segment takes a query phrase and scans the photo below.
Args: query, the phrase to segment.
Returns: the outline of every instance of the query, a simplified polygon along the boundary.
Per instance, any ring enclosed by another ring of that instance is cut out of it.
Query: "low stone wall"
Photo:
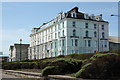
[[[46,77],[42,77],[41,74],[42,73],[29,72],[18,71],[10,70],[4,70],[2,71],[6,74],[14,75],[22,78],[47,78],[50,80],[84,80],[80,78],[76,78],[68,76],[60,75],[49,75]]]

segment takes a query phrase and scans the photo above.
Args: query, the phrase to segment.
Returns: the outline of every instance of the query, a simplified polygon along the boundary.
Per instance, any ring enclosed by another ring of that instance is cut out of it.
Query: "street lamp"
[[[112,14],[109,16],[115,16],[120,17],[120,15],[116,15]]]
[[[22,39],[20,39],[20,62],[21,60],[21,49]]]

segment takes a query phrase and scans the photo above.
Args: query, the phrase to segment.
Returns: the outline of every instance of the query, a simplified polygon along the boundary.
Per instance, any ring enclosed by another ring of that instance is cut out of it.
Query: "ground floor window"
[[[91,40],[88,40],[88,47],[92,46],[91,45]]]
[[[107,41],[105,41],[105,47],[107,47]]]
[[[57,53],[55,51],[55,56],[57,56]]]
[[[63,55],[66,55],[64,53],[64,49],[62,52]]]

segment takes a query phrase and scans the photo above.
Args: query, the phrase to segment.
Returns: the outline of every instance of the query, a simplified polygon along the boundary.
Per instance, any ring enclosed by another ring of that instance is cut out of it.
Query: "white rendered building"
[[[75,7],[66,13],[59,13],[57,17],[56,17],[52,20],[47,23],[43,23],[43,25],[38,28],[33,28],[32,30],[32,34],[30,35],[31,41],[30,40],[30,45],[28,53],[28,58],[31,59],[40,59],[48,57],[54,57],[60,55],[66,55],[75,53],[79,54],[84,53],[93,53],[97,51],[104,51],[109,50],[109,42],[108,25],[109,24],[108,22],[103,20],[101,14],[97,16],[85,14],[85,13],[78,12],[78,7]]]

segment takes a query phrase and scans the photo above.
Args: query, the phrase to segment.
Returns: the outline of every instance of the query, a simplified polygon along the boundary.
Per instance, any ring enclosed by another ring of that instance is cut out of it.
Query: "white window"
[[[53,43],[51,43],[51,50],[53,47]]]
[[[64,37],[64,30],[62,32]]]
[[[104,30],[104,25],[102,25],[102,30]]]
[[[57,56],[57,53],[55,51],[55,56]]]
[[[73,32],[73,36],[76,36],[76,30],[74,28]]]
[[[85,23],[85,28],[88,28],[88,23]]]
[[[85,19],[89,19],[89,18],[88,14],[84,14]]]
[[[55,33],[55,38],[57,38],[57,33]]]
[[[50,28],[49,27],[48,32],[50,32]]]
[[[62,46],[64,46],[64,40],[62,40]]]
[[[103,31],[102,34],[102,38],[105,38],[105,35]]]
[[[105,47],[107,47],[107,41],[105,41]]]
[[[74,50],[72,50],[72,55],[74,52]]]
[[[75,46],[78,46],[78,41],[79,40],[75,39]]]
[[[60,24],[58,24],[58,31],[60,28]]]
[[[74,21],[73,23],[73,27],[76,27],[76,23]]]
[[[55,43],[55,49],[56,47],[56,41]]]
[[[91,45],[91,40],[88,40],[88,47],[92,46]]]
[[[96,29],[96,24],[94,24],[94,29]]]
[[[57,26],[55,24],[55,32],[57,30]]]
[[[94,37],[97,37],[97,32],[95,30],[94,35]]]
[[[94,44],[95,46],[96,48],[97,46],[97,42],[96,40]]]
[[[88,31],[86,31],[86,37],[88,37]]]
[[[76,16],[74,12],[72,15],[72,17],[74,17],[75,19]]]
[[[63,55],[66,55],[64,53],[64,49],[62,52]]]
[[[46,36],[47,34],[47,29],[46,31]]]
[[[60,37],[60,32],[58,32],[58,37]]]
[[[72,47],[73,45],[73,38],[72,40]]]
[[[87,47],[87,41],[85,39],[85,47]]]
[[[62,24],[64,29],[64,22]]]
[[[61,46],[61,41],[60,39],[59,45]]]

